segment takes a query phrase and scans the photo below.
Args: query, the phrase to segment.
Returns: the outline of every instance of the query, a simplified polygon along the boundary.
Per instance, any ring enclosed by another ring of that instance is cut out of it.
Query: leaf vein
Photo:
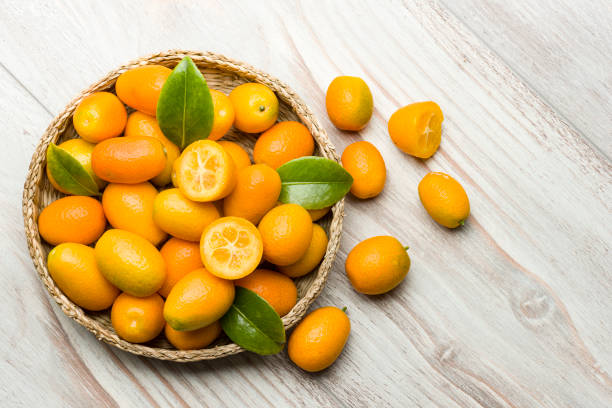
[[[182,127],[181,140],[181,147],[183,148],[185,147],[186,139],[186,128],[185,130],[186,120],[187,98],[187,92],[188,86],[187,84],[188,80],[187,69],[185,69],[184,76],[184,86],[183,105],[182,124],[181,122]]]

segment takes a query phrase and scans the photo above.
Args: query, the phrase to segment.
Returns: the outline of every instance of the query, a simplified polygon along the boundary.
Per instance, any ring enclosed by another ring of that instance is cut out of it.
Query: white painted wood
[[[0,153],[0,200],[6,212],[1,221],[0,285],[7,291],[0,308],[4,323],[0,336],[0,400],[8,406],[367,406],[605,407],[612,405],[612,357],[611,237],[611,165],[587,140],[607,152],[611,116],[609,87],[600,89],[602,105],[588,113],[588,120],[569,119],[586,134],[586,139],[570,128],[450,13],[431,1],[353,2],[277,2],[61,1],[7,1],[0,9],[0,112],[0,122],[8,144]],[[78,92],[116,66],[140,55],[171,48],[217,51],[248,62],[291,84],[322,121],[339,152],[354,140],[368,139],[380,149],[388,165],[388,183],[382,195],[367,202],[349,198],[343,240],[329,282],[315,305],[347,306],[353,329],[347,346],[337,363],[321,374],[306,374],[291,364],[285,353],[268,357],[245,354],[212,362],[180,364],[148,360],[109,348],[62,314],[39,283],[27,253],[20,211],[21,190],[31,152],[51,118]],[[412,269],[404,284],[385,296],[368,297],[354,293],[344,274],[343,262],[349,250],[360,240],[378,234],[392,234],[411,247]],[[385,120],[401,105],[427,99],[438,101],[445,114],[443,145],[429,161],[416,160],[399,152],[388,139]],[[354,135],[334,130],[325,113],[323,98],[328,83],[338,74],[358,74],[370,84],[375,100],[376,113],[366,130]],[[415,191],[419,180],[429,170],[446,171],[461,181],[470,195],[472,215],[465,227],[453,232],[435,225],[422,208]],[[576,89],[558,82],[586,84],[576,98],[584,106],[601,80],[561,69],[545,83],[518,70],[548,101],[562,100]],[[579,5],[550,13],[577,22],[566,27],[543,24],[545,30],[556,30],[559,47],[577,48],[567,30],[584,39],[585,16]],[[586,46],[582,55],[591,60],[589,73],[610,69],[610,53],[597,54]],[[517,36],[512,44],[537,56],[528,38]],[[588,26],[606,31],[605,16],[597,15]],[[511,14],[502,20],[513,30],[520,29]],[[546,67],[550,62],[543,56],[534,67]],[[490,40],[499,53],[502,40]],[[479,19],[493,18],[479,8]],[[569,103],[556,104],[567,115]],[[556,5],[544,4],[527,14]],[[556,50],[553,39],[545,50]],[[449,6],[460,16],[461,6]]]
[[[612,72],[610,66],[610,56],[612,52],[612,2],[605,0],[586,1],[566,0],[526,1],[478,0],[440,0],[444,7],[454,14],[499,56],[569,123],[574,126],[608,157],[612,155]]]

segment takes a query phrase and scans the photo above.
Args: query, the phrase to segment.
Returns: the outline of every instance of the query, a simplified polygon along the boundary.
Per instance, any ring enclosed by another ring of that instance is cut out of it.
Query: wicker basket
[[[31,257],[42,282],[51,296],[59,305],[64,313],[92,332],[98,339],[118,348],[136,354],[159,359],[184,362],[218,358],[242,352],[242,348],[225,338],[220,339],[208,348],[197,350],[182,351],[174,349],[162,335],[145,345],[135,344],[119,339],[110,323],[109,312],[88,312],[76,305],[63,294],[49,275],[46,265],[46,257],[52,247],[41,241],[38,231],[37,220],[39,212],[47,205],[61,196],[50,184],[45,174],[46,150],[51,141],[57,143],[77,136],[72,125],[72,113],[83,98],[97,91],[113,91],[115,81],[120,74],[134,67],[151,64],[159,64],[172,68],[185,56],[190,56],[203,73],[210,87],[227,93],[239,84],[246,82],[259,82],[271,88],[279,98],[280,106],[279,120],[299,120],[311,131],[316,143],[315,154],[338,161],[338,157],[324,130],[309,109],[289,87],[277,79],[246,64],[235,61],[218,54],[174,50],[141,58],[116,69],[78,95],[51,123],[43,135],[33,155],[24,187],[22,206],[27,240]],[[309,307],[322,290],[337,251],[342,227],[344,199],[333,207],[333,211],[320,222],[329,235],[329,242],[325,256],[318,270],[296,281],[298,292],[298,303],[282,320],[287,330],[303,318]],[[256,137],[231,129],[225,139],[239,143],[251,153]]]

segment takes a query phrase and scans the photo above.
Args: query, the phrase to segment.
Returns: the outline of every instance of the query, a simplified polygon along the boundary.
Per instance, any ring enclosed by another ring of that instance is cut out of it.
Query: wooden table
[[[6,144],[0,151],[0,198],[5,214],[1,222],[0,284],[5,294],[0,306],[4,329],[0,332],[0,406],[59,407],[119,406],[357,406],[612,407],[612,303],[611,216],[612,90],[612,12],[608,0],[551,2],[466,0],[423,1],[306,1],[302,2],[182,1],[5,1],[0,9],[0,120]],[[171,48],[215,51],[248,62],[293,86],[320,119],[340,153],[350,142],[365,139],[379,146],[388,166],[387,187],[381,196],[364,202],[348,197],[342,245],[325,290],[314,306],[346,306],[353,326],[349,343],[337,363],[321,374],[307,374],[295,367],[284,353],[266,358],[247,353],[213,362],[182,364],[148,360],[108,347],[61,313],[39,282],[27,252],[20,209],[22,184],[33,149],[48,123],[73,96],[113,68],[136,57]],[[411,248],[412,268],[404,284],[387,295],[372,297],[356,294],[348,283],[343,266],[347,252],[361,239],[391,233]],[[437,100],[445,114],[443,141],[437,154],[428,161],[415,160],[395,149],[388,136],[385,122],[398,107],[420,100]],[[369,83],[375,98],[375,113],[367,129],[354,135],[336,131],[326,116],[323,99],[328,82],[339,74],[359,75]],[[426,171],[445,171],[460,180],[469,194],[473,212],[465,227],[451,231],[434,224],[420,205],[415,187]]]

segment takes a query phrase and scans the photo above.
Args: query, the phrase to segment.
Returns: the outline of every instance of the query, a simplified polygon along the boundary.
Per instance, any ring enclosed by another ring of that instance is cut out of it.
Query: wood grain
[[[5,324],[0,336],[0,367],[6,380],[0,386],[0,399],[9,406],[311,406],[612,407],[612,296],[610,245],[612,166],[607,158],[610,132],[610,88],[599,87],[600,100],[590,92],[603,81],[600,75],[584,82],[586,91],[575,98],[576,104],[599,103],[598,108],[570,119],[584,134],[572,129],[469,30],[435,1],[352,2],[350,7],[338,1],[298,2],[170,1],[9,1],[0,10],[0,90],[0,121],[9,143],[0,153],[0,204],[9,212],[1,221],[0,283],[8,293],[0,307]],[[314,306],[347,306],[353,329],[348,344],[339,361],[323,373],[308,375],[291,364],[285,353],[267,357],[244,354],[221,360],[184,365],[144,359],[107,347],[69,319],[47,298],[28,257],[19,209],[22,185],[30,155],[48,122],[76,93],[118,65],[141,55],[169,48],[212,50],[245,61],[289,83],[315,112],[340,152],[352,141],[367,139],[380,148],[388,167],[388,183],[382,195],[366,202],[348,198],[342,245],[326,288]],[[412,268],[405,282],[386,296],[368,297],[353,292],[342,268],[347,252],[363,238],[384,234],[394,235],[411,248]],[[389,140],[385,120],[399,107],[417,100],[437,100],[445,114],[443,144],[436,155],[425,162],[401,154]],[[330,80],[341,74],[362,76],[374,93],[376,112],[367,129],[355,135],[335,130],[327,118],[322,97]],[[424,213],[415,190],[419,180],[429,170],[445,171],[460,180],[471,198],[472,214],[466,226],[453,232],[438,226]],[[528,77],[526,69],[518,72],[555,103],[563,78],[585,78],[560,69],[544,82]],[[494,4],[479,9],[475,0],[467,0],[481,20],[511,14],[514,6]],[[590,51],[584,48],[594,73],[609,68],[611,56]],[[557,34],[545,50],[552,53],[556,47],[579,47],[570,35]],[[583,17],[580,7],[565,2],[568,11],[556,11],[561,21],[571,20],[570,10]],[[525,45],[526,60],[537,55],[538,43]],[[557,106],[569,118],[572,105],[564,101]],[[562,30],[581,29],[582,17]],[[537,7],[524,10],[524,16],[533,16]],[[510,15],[504,21],[516,29]],[[460,6],[449,7],[460,16]],[[543,28],[553,30],[552,21]]]
[[[609,158],[612,154],[612,141],[610,137],[612,125],[612,73],[603,61],[608,61],[612,52],[612,3],[604,0],[588,1],[561,0],[532,2],[526,1],[498,1],[464,0],[459,1],[441,0],[442,4],[482,40],[545,101],[555,107],[557,112]]]

